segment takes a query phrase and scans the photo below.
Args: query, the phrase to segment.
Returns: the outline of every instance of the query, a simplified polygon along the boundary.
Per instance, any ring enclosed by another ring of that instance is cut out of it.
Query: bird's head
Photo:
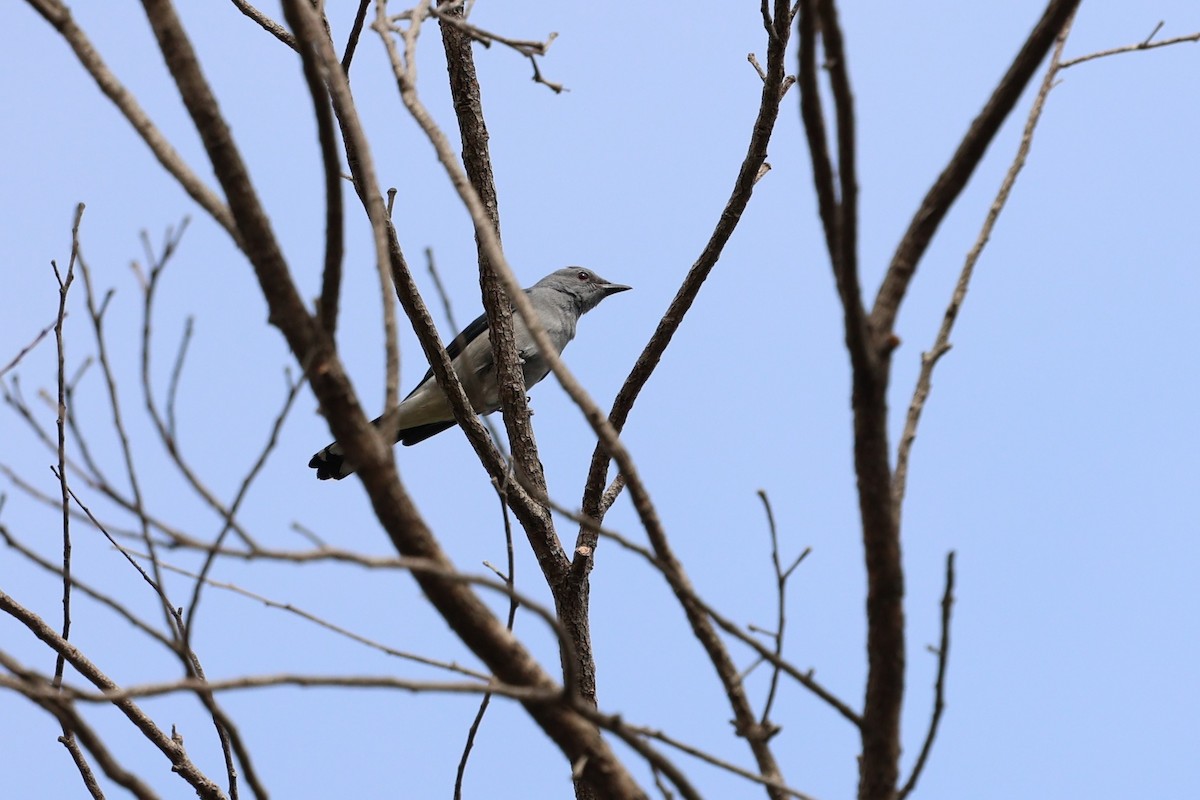
[[[557,270],[544,278],[534,285],[533,289],[549,289],[565,293],[574,299],[579,309],[580,314],[585,313],[595,307],[607,296],[624,291],[629,290],[630,286],[610,282],[592,271],[582,267],[575,266]]]

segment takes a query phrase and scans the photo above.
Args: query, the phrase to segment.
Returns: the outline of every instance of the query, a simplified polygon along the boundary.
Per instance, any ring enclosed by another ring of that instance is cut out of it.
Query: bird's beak
[[[606,282],[602,286],[605,296],[607,296],[632,289],[631,286]]]

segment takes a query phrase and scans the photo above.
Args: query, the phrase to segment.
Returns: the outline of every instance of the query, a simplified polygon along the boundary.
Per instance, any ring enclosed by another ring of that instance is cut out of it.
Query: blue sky
[[[918,792],[924,797],[1195,796],[1196,690],[1199,443],[1197,209],[1200,50],[1187,44],[1071,68],[1051,96],[1027,166],[981,260],[948,356],[940,364],[914,453],[904,517],[909,663],[904,772],[916,755],[929,711],[945,553],[959,553],[947,716]],[[863,572],[851,465],[848,366],[793,93],[785,100],[764,177],[742,223],[634,410],[624,436],[699,593],[739,622],[770,626],[774,613],[768,537],[756,490],[770,493],[785,553],[814,549],[790,585],[788,656],[857,707],[864,682]],[[747,144],[760,86],[745,54],[765,52],[757,4],[693,4],[683,13],[593,4],[477,4],[478,25],[527,39],[559,34],[541,69],[571,90],[559,96],[530,81],[527,62],[500,47],[476,50],[497,175],[506,255],[527,285],[558,266],[581,263],[632,287],[584,319],[566,361],[606,407],[716,222]],[[0,362],[5,363],[54,317],[58,297],[49,260],[67,261],[74,204],[85,202],[83,246],[99,288],[115,288],[106,329],[144,490],[152,509],[198,536],[214,536],[220,520],[185,492],[143,413],[138,384],[141,299],[130,261],[146,264],[139,236],[193,219],[159,292],[151,373],[161,402],[185,318],[197,319],[178,409],[181,449],[219,497],[231,498],[283,401],[289,353],[273,328],[246,260],[161,169],[44,21],[21,3],[1,11],[5,158],[0,161]],[[1042,9],[1024,1],[842,8],[859,122],[862,281],[870,299],[911,214]],[[274,796],[447,797],[475,699],[389,692],[272,689],[224,696]],[[305,297],[319,292],[324,212],[314,131],[296,57],[225,3],[193,4],[182,11]],[[666,586],[635,557],[603,544],[593,579],[593,614],[601,706],[748,765],[717,684]],[[428,300],[434,300],[421,252],[432,247],[461,322],[480,310],[470,221],[396,94],[377,36],[365,34],[351,76],[383,185],[397,187],[396,226]],[[311,611],[395,647],[472,663],[404,574],[343,567],[219,564],[214,577]],[[293,521],[340,546],[386,556],[388,545],[355,481],[316,484],[304,463],[330,436],[306,389],[240,518],[266,547],[305,547]],[[211,588],[200,613],[196,647],[211,677],[282,672],[440,676],[349,643],[259,603]],[[923,350],[929,348],[960,267],[1015,149],[1032,93],[1028,91],[928,251],[900,317],[891,399],[894,445]],[[454,431],[396,453],[402,477],[455,561],[470,572],[505,559],[494,495],[463,436]],[[194,168],[209,179],[200,148],[136,5],[73,9],[106,60]],[[569,797],[568,767],[517,706],[493,704],[468,771],[466,797]],[[821,799],[850,795],[858,741],[847,724],[795,685],[783,685],[776,750],[790,784]],[[83,791],[47,716],[11,693],[0,693],[0,795],[74,797]],[[340,343],[363,403],[376,410],[384,397],[380,307],[368,229],[352,205]],[[1083,5],[1066,52],[1071,56],[1142,40],[1163,19],[1162,38],[1200,31],[1200,6],[1179,0]],[[552,494],[576,506],[594,436],[551,379],[532,391],[536,430]],[[171,679],[178,666],[105,609],[77,598],[73,639],[120,684]],[[75,572],[153,618],[154,597],[95,532],[75,526]],[[188,795],[166,762],[107,707],[91,714],[125,763],[168,797]],[[214,776],[221,772],[214,734],[192,698],[144,701],[162,727],[179,726],[192,756]],[[47,452],[7,408],[0,415],[0,459],[49,494],[57,491]],[[52,559],[60,537],[56,515],[6,483],[0,523]],[[59,583],[0,549],[0,589],[57,625]],[[82,382],[77,410],[98,459],[114,477],[123,473],[98,371]],[[451,126],[439,40],[431,27],[420,40],[421,93],[440,123]],[[19,366],[22,387],[47,427],[54,419],[36,391],[53,388],[54,348],[46,341]],[[54,664],[23,627],[2,618],[0,647],[39,670]],[[761,796],[743,782],[677,756],[709,797]],[[91,352],[81,284],[74,286],[67,328],[69,366]],[[547,665],[556,662],[551,636],[527,613],[516,624]],[[404,388],[426,369],[410,330],[401,325]],[[518,541],[518,585],[546,601],[534,560]],[[607,524],[638,539],[637,517],[622,497]],[[351,11],[331,8],[336,40],[344,41]],[[167,590],[182,605],[191,584],[170,578]],[[753,698],[766,696],[765,671],[749,679]],[[77,486],[99,513],[121,516]],[[191,568],[197,559],[173,552],[167,560]]]

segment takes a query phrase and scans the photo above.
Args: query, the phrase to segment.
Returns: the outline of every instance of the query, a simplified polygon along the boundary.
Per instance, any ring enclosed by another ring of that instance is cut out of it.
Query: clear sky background
[[[1200,46],[1187,44],[1069,69],[1051,96],[1026,169],[981,261],[949,354],[940,365],[914,454],[903,526],[909,650],[904,773],[915,758],[929,713],[945,553],[959,554],[946,715],[920,797],[1200,797],[1197,757],[1200,444],[1198,382]],[[857,708],[864,688],[864,580],[852,469],[847,360],[793,91],[785,101],[769,154],[773,168],[633,413],[624,435],[698,592],[737,621],[770,627],[775,613],[767,531],[756,489],[770,493],[786,555],[813,548],[790,586],[787,655]],[[505,48],[477,49],[508,258],[527,285],[561,265],[583,264],[635,290],[610,299],[583,322],[566,360],[606,407],[715,224],[747,145],[761,86],[745,54],[766,52],[757,4],[483,3],[473,17],[480,26],[525,39],[560,34],[541,68],[571,91],[558,96],[529,80],[529,64]],[[137,382],[141,298],[130,262],[146,263],[139,237],[193,219],[160,290],[151,370],[160,402],[186,317],[197,318],[178,409],[181,449],[222,499],[231,499],[282,403],[290,355],[267,315],[248,262],[161,169],[46,22],[20,2],[0,9],[0,96],[7,120],[0,128],[0,364],[54,319],[58,291],[48,262],[67,263],[73,206],[85,201],[83,245],[100,291],[113,287],[107,334],[148,505],[193,534],[213,537],[221,522],[183,490],[145,418]],[[862,281],[870,298],[916,206],[1042,10],[1042,2],[842,4],[859,123]],[[448,797],[476,699],[368,691],[271,689],[223,696],[274,797]],[[306,298],[319,293],[324,204],[311,110],[296,56],[223,2],[183,4],[182,13]],[[593,619],[601,706],[750,766],[717,683],[663,582],[638,559],[604,543],[593,578]],[[383,185],[397,187],[397,227],[428,302],[436,300],[420,254],[433,247],[461,322],[480,311],[470,222],[397,96],[377,35],[365,33],[351,75]],[[214,577],[308,610],[393,646],[473,664],[405,575],[343,567],[220,563]],[[340,546],[385,555],[390,549],[356,481],[317,484],[304,463],[330,436],[305,389],[240,519],[266,547],[304,548],[293,521]],[[205,594],[195,645],[211,677],[292,672],[444,677],[347,642],[264,605],[214,588]],[[900,316],[892,393],[893,449],[923,350],[929,348],[962,262],[1013,154],[1033,92],[1029,90],[934,241]],[[455,430],[397,454],[402,478],[455,561],[471,572],[505,559],[495,496],[464,438]],[[73,13],[109,63],[197,172],[211,174],[136,3],[78,3]],[[465,783],[469,798],[569,797],[568,766],[518,707],[498,701],[485,722]],[[849,724],[786,680],[775,716],[784,729],[774,743],[789,783],[824,800],[853,795],[858,742]],[[83,797],[51,718],[12,693],[0,693],[0,797]],[[384,397],[380,305],[367,226],[352,202],[340,345],[365,405],[376,410]],[[1186,0],[1082,4],[1067,56],[1142,41],[1162,19],[1161,38],[1200,31],[1200,5]],[[111,612],[77,598],[72,639],[121,685],[173,678],[179,666]],[[595,437],[552,379],[531,393],[551,493],[575,507]],[[157,620],[147,587],[96,532],[75,525],[75,572]],[[170,798],[191,792],[113,709],[90,713],[122,760]],[[57,493],[50,454],[8,408],[0,409],[0,460],[48,494]],[[222,773],[214,734],[193,697],[144,701],[162,727],[179,726],[191,755],[215,778]],[[5,481],[0,523],[51,559],[60,551],[57,515]],[[0,549],[0,589],[58,625],[58,579]],[[82,382],[76,408],[96,457],[119,482],[122,464],[98,371]],[[431,25],[420,39],[421,92],[440,124],[452,126],[439,39]],[[55,416],[36,394],[54,387],[54,351],[47,340],[19,366],[22,389],[48,428]],[[0,618],[0,648],[45,672],[54,661],[20,624]],[[751,785],[678,755],[708,797],[760,797]],[[67,325],[69,369],[91,352],[81,283],[74,286]],[[557,665],[552,640],[531,614],[516,622],[547,666]],[[519,587],[549,600],[528,548],[518,539]],[[405,390],[426,368],[406,321],[401,339]],[[607,522],[639,540],[632,506],[622,497]],[[353,4],[328,3],[337,42],[345,41]],[[123,517],[80,484],[81,499],[116,521]],[[183,605],[191,584],[171,578],[171,598]],[[749,679],[761,703],[766,672]]]

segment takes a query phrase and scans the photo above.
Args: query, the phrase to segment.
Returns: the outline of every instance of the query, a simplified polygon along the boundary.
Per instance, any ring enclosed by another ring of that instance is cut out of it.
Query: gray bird
[[[580,267],[568,267],[552,273],[525,290],[538,317],[557,353],[561,353],[575,335],[578,319],[608,296],[632,288],[605,280],[591,271]],[[480,414],[490,414],[501,407],[486,315],[481,315],[452,340],[446,351],[474,410]],[[396,426],[395,440],[407,446],[416,444],[455,425],[449,402],[429,369],[413,391],[394,410],[372,421],[378,428],[386,416],[389,427]],[[520,315],[514,314],[513,322],[516,348],[527,389],[540,381],[551,371]],[[314,455],[309,463],[320,479],[341,479],[354,472],[356,466],[345,461],[340,445],[336,441]]]

